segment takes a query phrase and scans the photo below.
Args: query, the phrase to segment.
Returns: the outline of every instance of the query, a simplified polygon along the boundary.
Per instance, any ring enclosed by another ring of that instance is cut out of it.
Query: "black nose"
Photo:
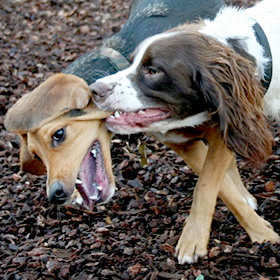
[[[68,195],[64,188],[64,185],[57,181],[50,186],[49,197],[49,201],[54,204],[61,204],[65,203],[68,197]]]
[[[96,82],[90,85],[90,90],[92,91],[93,95],[98,96],[96,97],[101,97],[101,98],[106,96],[106,94],[110,91],[110,87],[106,84],[102,82]]]

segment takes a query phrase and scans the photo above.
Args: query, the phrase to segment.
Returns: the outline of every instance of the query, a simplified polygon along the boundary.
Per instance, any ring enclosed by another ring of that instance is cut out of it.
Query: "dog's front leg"
[[[208,134],[207,139],[209,146],[205,162],[200,173],[199,179],[194,191],[192,204],[189,216],[186,221],[176,249],[179,262],[182,264],[186,262],[190,263],[196,261],[198,257],[207,255],[207,247],[210,235],[211,224],[218,194],[228,168],[232,160],[232,155],[224,144],[222,140],[218,129],[214,129]]]

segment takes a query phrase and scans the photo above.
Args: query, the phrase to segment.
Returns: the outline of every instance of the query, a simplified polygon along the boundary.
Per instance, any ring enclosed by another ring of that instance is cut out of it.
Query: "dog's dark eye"
[[[53,134],[52,139],[52,145],[53,147],[57,147],[65,138],[66,134],[65,132],[65,128],[63,128],[58,130]]]
[[[151,75],[156,75],[161,73],[161,71],[157,68],[152,66],[148,66],[146,69],[146,74]]]

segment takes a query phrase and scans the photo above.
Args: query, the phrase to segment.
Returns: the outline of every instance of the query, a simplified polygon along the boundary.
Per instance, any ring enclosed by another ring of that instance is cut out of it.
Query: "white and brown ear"
[[[197,64],[195,76],[195,82],[203,94],[212,115],[212,119],[219,122],[222,136],[226,144],[232,151],[255,164],[258,164],[266,159],[271,152],[273,143],[273,137],[268,124],[266,116],[263,114],[262,101],[264,90],[260,82],[255,75],[255,70],[252,64],[229,48],[216,44],[218,45],[211,48],[205,48],[201,63]]]
[[[39,127],[41,123],[58,116],[63,112],[66,112],[72,109],[82,109],[86,107],[91,100],[91,95],[87,83],[79,77],[68,74],[56,74],[48,79],[30,93],[25,95],[17,101],[15,105],[10,108],[5,118],[5,126],[7,130],[17,133],[22,134],[29,132]]]

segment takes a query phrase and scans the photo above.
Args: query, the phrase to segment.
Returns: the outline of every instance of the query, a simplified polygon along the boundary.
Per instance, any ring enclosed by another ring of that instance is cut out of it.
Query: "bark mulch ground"
[[[91,211],[76,207],[55,207],[48,203],[45,190],[45,177],[36,177],[20,172],[18,155],[19,149],[19,140],[15,135],[7,132],[3,126],[4,115],[19,97],[33,89],[54,73],[59,72],[80,55],[98,48],[102,41],[118,31],[127,18],[130,1],[118,0],[55,0],[5,0],[0,3],[0,58],[0,110],[0,171],[0,279],[142,279],[280,279],[280,246],[268,244],[252,244],[247,235],[222,202],[218,201],[213,222],[208,256],[193,265],[179,265],[174,257],[174,249],[185,219],[189,212],[192,199],[192,194],[197,178],[179,157],[162,145],[143,135],[118,138],[114,138],[112,149],[114,169],[118,190],[114,198],[108,205],[97,206]],[[280,164],[280,131],[278,126],[272,122],[276,144],[274,153],[260,169],[250,169],[246,163],[240,160],[239,165],[245,184],[258,200],[259,207],[258,213],[270,221],[278,233],[280,233],[280,186],[279,182]],[[137,138],[146,143],[149,164],[142,168],[140,155],[137,150]],[[249,5],[256,1],[227,1],[239,5]]]

